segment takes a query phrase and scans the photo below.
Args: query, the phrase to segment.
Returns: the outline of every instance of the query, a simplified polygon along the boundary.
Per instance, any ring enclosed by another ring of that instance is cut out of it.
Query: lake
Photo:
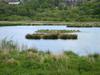
[[[32,48],[36,48],[43,51],[48,51],[48,50],[52,52],[53,53],[61,53],[66,50],[67,51],[72,51],[80,55],[85,55],[95,53],[100,53],[100,28],[76,28],[72,27],[74,28],[63,26],[58,26],[54,25],[56,26],[8,26],[0,27],[0,40],[4,40],[2,39],[7,38],[7,40],[11,40],[20,45],[20,46],[24,46],[22,45]],[[38,40],[31,40],[25,39],[25,35],[29,33],[33,33],[38,30],[41,30],[39,29],[43,29],[58,30],[65,30],[63,29],[70,30],[78,30],[82,31],[80,32],[75,33],[78,34],[78,40],[59,40],[61,39],[55,40],[42,40],[44,39]]]

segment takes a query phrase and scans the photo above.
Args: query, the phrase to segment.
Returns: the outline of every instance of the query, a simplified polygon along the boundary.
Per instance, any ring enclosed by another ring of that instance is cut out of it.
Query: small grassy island
[[[27,34],[26,37],[28,39],[77,39],[78,38],[76,34],[69,34],[75,32],[79,32],[79,30],[37,30],[39,31],[35,31],[37,32],[33,34]]]

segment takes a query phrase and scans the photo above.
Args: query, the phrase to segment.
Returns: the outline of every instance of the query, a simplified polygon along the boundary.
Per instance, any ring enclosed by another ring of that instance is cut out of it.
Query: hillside
[[[0,20],[3,21],[8,21],[6,20],[10,21],[15,20],[13,21],[20,20],[29,20],[44,21],[100,21],[100,1],[98,0],[88,0],[90,1],[86,0],[85,2],[82,2],[82,0],[77,2],[69,2],[66,0],[26,0],[28,1],[24,0],[26,1],[20,1],[22,2],[18,5],[10,5],[7,3],[6,3],[3,1],[0,2]]]

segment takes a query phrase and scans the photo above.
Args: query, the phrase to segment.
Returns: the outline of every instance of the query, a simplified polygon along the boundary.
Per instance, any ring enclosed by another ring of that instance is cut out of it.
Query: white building
[[[5,2],[7,2],[9,4],[16,5],[20,4],[20,0],[5,0]]]

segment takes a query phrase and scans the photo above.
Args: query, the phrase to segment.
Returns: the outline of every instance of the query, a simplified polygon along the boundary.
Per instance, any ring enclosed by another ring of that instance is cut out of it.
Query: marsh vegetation
[[[2,41],[2,43],[0,45],[0,75],[67,75],[65,74],[70,75],[99,75],[100,73],[100,55],[98,54],[93,54],[85,56],[80,56],[70,51],[68,52],[65,51],[63,54],[58,55],[54,55],[50,52],[49,51],[47,52],[38,51],[38,49],[28,49],[25,51],[21,50],[23,51],[18,50],[17,46],[13,43],[13,44],[9,41],[10,42]],[[5,44],[6,50],[3,45]]]

